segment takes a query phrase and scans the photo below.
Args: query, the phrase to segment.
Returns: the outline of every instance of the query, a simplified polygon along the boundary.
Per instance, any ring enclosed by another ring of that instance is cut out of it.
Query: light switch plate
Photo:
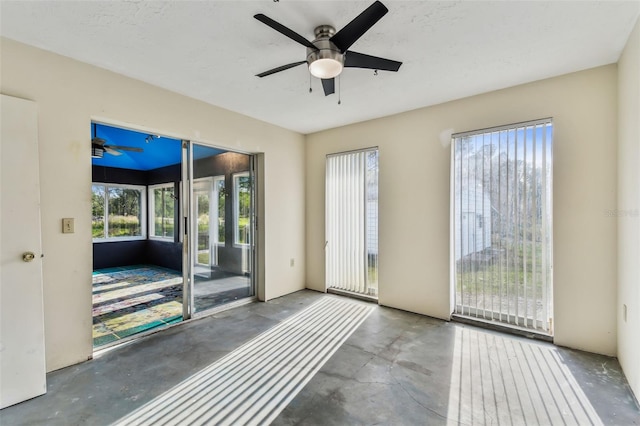
[[[74,219],[72,218],[63,218],[62,221],[62,232],[65,233],[74,233]]]

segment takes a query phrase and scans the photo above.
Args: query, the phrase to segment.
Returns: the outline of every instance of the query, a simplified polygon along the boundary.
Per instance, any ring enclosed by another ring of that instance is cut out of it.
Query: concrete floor
[[[411,425],[452,424],[569,424],[640,425],[640,410],[633,399],[617,361],[612,358],[561,348],[548,344],[459,324],[446,322],[375,305],[373,311],[280,413],[272,425],[344,425],[367,424]],[[171,328],[102,354],[91,361],[48,374],[48,394],[0,411],[0,425],[105,425],[114,423],[188,379],[250,340],[325,297],[336,297],[310,291],[302,291],[265,303],[255,303]]]

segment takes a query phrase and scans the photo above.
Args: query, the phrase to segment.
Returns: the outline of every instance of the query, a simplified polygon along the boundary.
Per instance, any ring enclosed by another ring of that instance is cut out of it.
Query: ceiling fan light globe
[[[323,58],[313,61],[309,66],[309,70],[312,75],[317,78],[324,79],[329,79],[334,78],[342,72],[343,68],[343,64],[339,61],[335,59],[329,58]]]

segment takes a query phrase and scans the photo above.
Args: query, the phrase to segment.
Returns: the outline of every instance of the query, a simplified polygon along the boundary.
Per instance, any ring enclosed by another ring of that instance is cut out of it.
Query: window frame
[[[93,193],[93,186],[100,186],[104,187],[104,206],[103,227],[105,237],[97,238],[92,238],[92,243],[114,242],[137,241],[147,239],[147,214],[145,213],[147,210],[147,187],[144,185],[118,184],[114,183],[96,182],[92,182],[92,195]],[[109,206],[109,188],[118,188],[136,190],[140,192],[140,213],[139,217],[140,223],[141,235],[137,236],[108,237],[109,230],[108,228]]]
[[[251,180],[251,175],[249,171],[235,173],[232,175],[233,187],[233,225],[234,229],[233,236],[233,245],[236,247],[246,247],[250,245],[250,241],[245,243],[239,242],[239,213],[240,203],[239,190],[240,186],[238,184],[239,179],[243,177],[247,177]],[[251,226],[251,208],[249,214],[249,223]],[[250,198],[251,196],[251,189],[250,192]],[[251,181],[250,185],[251,188]]]
[[[174,232],[172,236],[168,237],[154,235],[155,231],[155,195],[154,191],[157,189],[168,188],[172,188],[175,196],[175,183],[171,182],[151,185],[147,187],[148,204],[147,202],[148,210],[148,224],[149,222],[148,238],[154,240],[161,241],[174,242],[176,235],[176,224],[174,223]],[[175,211],[178,207],[176,204],[176,199],[174,199],[174,220],[175,222]]]
[[[508,328],[520,327],[531,333],[553,336],[553,288],[553,171],[554,121],[552,117],[458,133],[451,136],[450,201],[450,308],[452,315],[491,321]],[[488,260],[489,267],[499,268],[498,289],[493,289],[496,285],[487,269],[470,262],[465,266],[464,257],[489,248],[493,250],[496,244],[500,254],[496,259],[493,254]],[[467,138],[471,139],[475,154],[480,153],[480,167],[475,156],[468,155],[465,162],[462,149],[458,153],[458,144],[464,144]],[[478,178],[483,182],[489,177],[489,192],[498,187],[498,211],[483,185],[478,185]],[[463,223],[469,215],[475,215],[474,230],[465,235]],[[480,186],[482,201],[464,195],[465,179],[468,192]],[[488,146],[492,157],[497,142],[498,164],[483,161]],[[475,288],[464,290],[464,280],[458,278],[463,274],[470,275],[475,282]],[[475,303],[464,301],[464,292],[476,299]],[[478,248],[477,229],[481,230],[482,247]],[[494,243],[492,234],[498,234],[501,241]],[[500,160],[504,156],[507,164],[503,167]],[[496,222],[493,218],[494,211],[499,217]],[[492,303],[485,305],[485,297]],[[487,201],[490,213],[486,214]],[[485,284],[489,286],[487,295]],[[482,214],[476,214],[479,208]]]
[[[349,292],[378,300],[379,290],[379,199],[380,151],[378,146],[327,154],[325,164],[325,216],[324,231],[327,250],[324,263],[325,279],[325,288]],[[353,189],[349,192],[341,189],[346,185]],[[347,216],[354,219],[347,225],[345,220]],[[347,252],[355,253],[355,256],[341,256]],[[349,232],[340,231],[348,228]],[[369,244],[375,240],[375,245]]]
[[[226,182],[225,175],[218,175],[212,177],[212,187],[213,195],[215,199],[216,225],[216,245],[221,246],[225,246],[226,238],[226,225],[227,221],[226,214]],[[219,210],[219,202],[220,192],[218,191],[217,182],[222,182],[224,187],[222,191],[222,196],[225,197],[225,209],[223,209],[225,224],[223,230],[224,241],[219,241],[219,223],[220,219]]]

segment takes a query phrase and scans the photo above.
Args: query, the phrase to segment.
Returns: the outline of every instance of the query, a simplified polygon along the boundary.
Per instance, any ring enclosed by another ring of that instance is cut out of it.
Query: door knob
[[[22,257],[24,262],[30,262],[34,260],[35,258],[35,254],[32,252],[25,252]]]

